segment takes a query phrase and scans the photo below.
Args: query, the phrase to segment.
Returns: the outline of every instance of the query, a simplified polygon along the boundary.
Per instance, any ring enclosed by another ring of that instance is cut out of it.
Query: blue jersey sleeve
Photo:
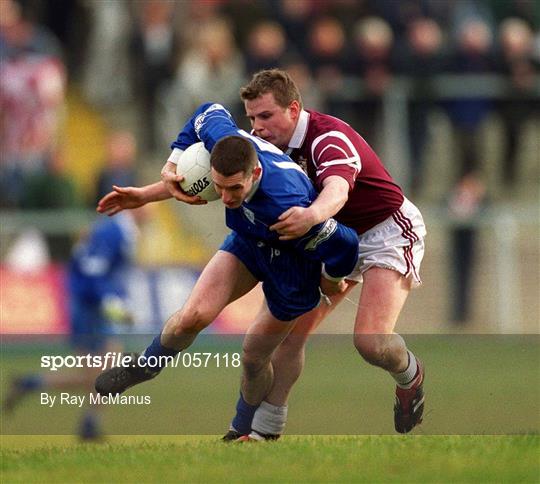
[[[307,257],[321,261],[325,264],[325,270],[328,275],[332,277],[344,277],[350,274],[354,269],[357,263],[359,255],[358,236],[354,230],[339,223],[335,220],[331,218],[325,222],[314,227],[303,237],[293,242],[297,250],[302,250]]]
[[[83,277],[79,280],[85,286],[85,292],[92,294],[97,303],[108,297],[113,296],[125,298],[125,289],[117,277],[112,277],[118,266],[125,259],[124,250],[124,239],[120,230],[116,224],[104,224],[97,227],[90,235],[88,239],[73,255],[73,262],[77,268],[77,272]]]
[[[200,141],[203,141],[206,149],[210,152],[216,143],[222,138],[229,135],[239,135],[239,128],[235,123],[231,115],[222,105],[214,103],[205,103],[198,107],[193,115],[185,125],[175,141],[171,145],[171,149],[177,148],[183,150]]]

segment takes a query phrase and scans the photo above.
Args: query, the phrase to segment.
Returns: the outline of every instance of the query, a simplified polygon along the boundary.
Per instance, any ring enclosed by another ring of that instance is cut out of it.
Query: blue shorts
[[[256,279],[261,281],[267,304],[273,316],[282,321],[290,321],[309,311],[318,305],[320,300],[320,293],[319,288],[321,273],[321,262],[310,260],[295,251],[287,249],[278,249],[270,247],[266,243],[243,237],[233,231],[221,245],[220,250],[226,251],[236,256],[247,268]]]

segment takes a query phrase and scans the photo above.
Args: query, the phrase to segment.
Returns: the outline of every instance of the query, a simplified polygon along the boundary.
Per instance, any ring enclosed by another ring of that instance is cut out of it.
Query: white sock
[[[408,356],[408,366],[406,370],[402,372],[398,373],[391,373],[397,384],[401,388],[407,389],[411,388],[418,370],[416,358],[409,350],[407,350]]]
[[[283,432],[287,418],[287,406],[276,406],[263,401],[255,413],[252,424],[252,430],[260,434],[265,435],[269,434],[274,435],[279,435]]]

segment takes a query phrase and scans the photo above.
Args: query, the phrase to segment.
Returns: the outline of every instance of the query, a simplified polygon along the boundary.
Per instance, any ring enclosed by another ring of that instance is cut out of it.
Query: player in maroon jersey
[[[308,336],[348,293],[357,282],[363,281],[354,328],[354,343],[361,356],[368,362],[389,372],[396,381],[396,403],[394,409],[395,430],[405,434],[422,421],[424,402],[423,386],[424,370],[418,359],[408,350],[404,341],[394,330],[397,320],[411,288],[420,284],[419,270],[424,251],[425,226],[419,210],[406,198],[369,145],[351,126],[337,118],[303,108],[299,89],[285,71],[274,69],[258,72],[240,93],[255,134],[279,147],[305,168],[321,194],[309,208],[294,207],[287,210],[272,228],[285,240],[302,237],[314,224],[331,217],[357,230],[361,257],[355,272],[348,276],[349,286],[343,293],[330,296],[329,301],[301,317],[292,332],[276,351],[273,358],[274,386],[264,402],[255,410],[240,399],[235,422],[242,413],[246,422],[253,416],[251,438],[275,437],[283,431],[286,419],[288,394],[303,369],[305,342]],[[162,178],[175,198],[190,203],[202,203],[198,197],[189,197],[180,190],[172,167],[164,167]],[[246,434],[246,428],[233,428],[223,439],[230,440]]]

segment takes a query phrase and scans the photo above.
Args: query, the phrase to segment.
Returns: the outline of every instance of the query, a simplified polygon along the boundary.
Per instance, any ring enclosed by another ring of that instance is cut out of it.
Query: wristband
[[[177,165],[180,159],[180,158],[184,151],[178,148],[174,148],[169,157],[167,161]]]

